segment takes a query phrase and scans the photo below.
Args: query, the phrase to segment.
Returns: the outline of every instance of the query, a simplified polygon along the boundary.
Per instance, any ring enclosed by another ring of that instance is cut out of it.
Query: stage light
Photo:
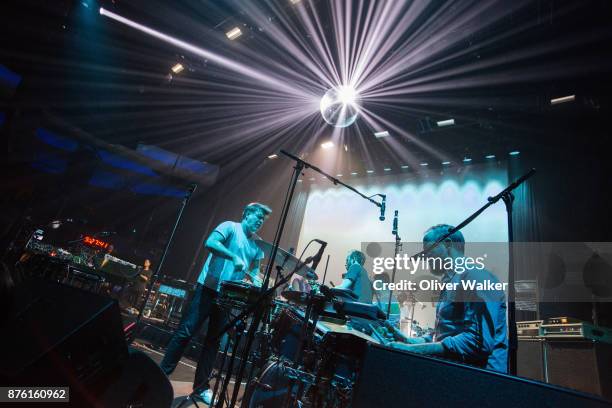
[[[512,151],[508,153],[510,154],[508,155],[513,156],[518,156],[520,153],[520,151]]]
[[[278,158],[278,155],[276,154],[272,154],[268,156],[268,159],[274,159]]]
[[[420,162],[420,166],[424,167],[428,166],[428,163],[426,162],[422,162],[421,164]]]
[[[238,38],[242,35],[242,32],[240,28],[238,27],[234,27],[226,33],[227,38],[231,40],[234,40]]]
[[[369,174],[373,174],[374,172],[374,170],[366,170],[366,173]]]
[[[355,89],[349,86],[341,86],[337,88],[339,98],[342,103],[347,105],[355,103],[357,95]]]
[[[359,112],[359,108],[357,104],[358,96],[356,91],[353,87],[343,85],[328,90],[321,99],[319,105],[322,116],[327,123],[335,127],[343,128],[349,126],[354,123],[358,116]]]
[[[387,168],[389,167],[382,169],[386,172],[391,171],[391,168]]]
[[[358,175],[358,173],[356,172],[351,172],[351,175],[356,176],[354,175]]]
[[[571,102],[575,101],[575,95],[570,95],[566,96],[552,99],[551,98],[550,103],[551,105],[555,105],[564,103]]]
[[[463,160],[464,163],[468,163],[472,161],[472,159],[468,157],[465,157]]]
[[[176,74],[177,74],[183,71],[184,70],[184,66],[180,63],[178,63],[173,66],[172,65],[171,71]]]
[[[485,156],[486,159],[494,159],[496,156],[492,154]]]
[[[302,179],[298,179],[298,182],[301,183],[304,181]]]
[[[336,177],[341,177],[344,175],[341,174],[337,174]]]
[[[390,136],[389,132],[387,131],[382,131],[378,132],[375,132],[374,135],[377,138],[382,138]]]
[[[227,69],[261,82],[273,86],[277,91],[280,90],[289,94],[307,97],[311,96],[290,85],[285,81],[280,80],[257,70],[249,66],[230,59],[223,56],[193,45],[179,39],[133,21],[100,7],[99,13],[115,21],[133,28],[153,37],[203,58],[217,63]]]
[[[328,149],[333,147],[334,146],[333,142],[329,141],[322,143],[321,146],[323,149]]]
[[[446,120],[438,121],[436,123],[438,127],[444,127],[454,125],[455,123],[454,119],[451,118]]]
[[[295,5],[296,4],[297,4],[301,2],[301,0],[290,0],[291,3]]]
[[[344,148],[345,152],[348,152],[348,148],[347,144],[344,144]]]
[[[401,168],[403,169],[407,169],[410,167],[407,165],[402,165]]]
[[[449,161],[445,161],[440,164],[444,165],[449,165],[452,163]]]

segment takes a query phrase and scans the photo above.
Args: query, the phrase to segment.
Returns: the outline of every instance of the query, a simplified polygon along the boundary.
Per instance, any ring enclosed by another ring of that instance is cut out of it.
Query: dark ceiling
[[[289,71],[296,71],[302,63],[282,53],[285,43],[269,41],[276,27],[296,26],[291,34],[307,42],[313,40],[301,26],[290,0],[248,2],[269,17],[267,25],[244,10],[247,3],[236,1],[182,1],[164,2],[137,0],[91,1],[21,1],[3,4],[1,63],[25,77],[17,98],[22,109],[44,107],[87,132],[110,143],[133,147],[141,141],[228,168],[237,160],[260,161],[280,147],[299,152],[315,149],[331,132],[329,125],[317,134],[321,119],[310,128],[256,127],[257,104],[251,101],[240,104],[235,101],[250,93],[265,94],[267,88],[226,69],[222,65],[100,16],[99,6],[255,69],[272,67],[276,61]],[[610,112],[610,90],[608,79],[612,64],[610,52],[612,5],[606,0],[567,2],[549,1],[528,1],[510,13],[503,9],[509,3],[499,2],[496,9],[482,11],[484,19],[490,12],[501,15],[491,25],[467,24],[442,39],[441,51],[429,55],[436,64],[421,64],[384,84],[422,78],[425,89],[414,88],[406,99],[370,100],[366,107],[386,120],[415,137],[396,140],[415,160],[440,163],[432,148],[459,163],[466,155],[480,161],[489,152],[502,157],[512,150],[546,152],[560,146],[571,146],[576,134],[592,136],[594,145],[604,144],[605,122]],[[334,170],[345,171],[373,166],[398,168],[405,158],[388,139],[376,139],[367,123],[358,120],[344,140],[353,160],[339,162]],[[431,2],[401,37],[408,39],[426,24],[431,36],[444,29],[429,20],[438,13],[460,13],[478,7],[478,1]],[[325,34],[333,38],[332,15],[326,1],[302,1],[301,7],[317,17]],[[550,98],[575,93],[576,103],[551,107]],[[237,24],[245,33],[236,41],[228,41],[224,32]],[[455,117],[456,125],[449,128],[436,128],[435,121]],[[170,67],[180,61],[186,68],[183,73],[169,77]],[[235,129],[246,134],[252,126],[253,133],[243,139],[231,136]],[[403,52],[399,45],[388,53]],[[353,2],[368,7],[372,2]],[[459,36],[461,41],[452,41],[453,35]]]

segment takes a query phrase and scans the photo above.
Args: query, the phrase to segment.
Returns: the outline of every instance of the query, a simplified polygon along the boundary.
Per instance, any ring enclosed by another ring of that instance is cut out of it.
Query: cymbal
[[[301,262],[292,254],[279,247],[277,250],[273,263],[283,266],[283,272],[286,274],[294,270]],[[314,270],[305,264],[302,264],[295,272],[296,274],[312,280],[318,280],[318,277]],[[265,258],[270,259],[270,258],[274,245],[261,239],[257,239],[255,242],[264,253]]]

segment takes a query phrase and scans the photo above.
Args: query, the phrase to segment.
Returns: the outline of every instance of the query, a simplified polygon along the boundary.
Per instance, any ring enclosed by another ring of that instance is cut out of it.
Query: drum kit
[[[393,341],[405,341],[405,336],[385,320],[385,314],[375,305],[356,302],[352,292],[328,287],[317,282],[318,277],[314,270],[304,265],[292,254],[279,248],[274,261],[277,266],[276,280],[286,278],[281,274],[281,270],[291,270],[307,280],[312,289],[308,292],[285,290],[264,300],[266,308],[265,316],[257,330],[258,346],[248,356],[255,370],[254,381],[249,381],[242,399],[242,406],[252,408],[283,407],[346,407],[350,405],[353,384],[356,380],[360,359],[367,342],[386,344]],[[262,293],[261,288],[242,282],[227,281],[222,283],[218,304],[228,310],[245,309],[257,302]],[[264,241],[257,242],[268,258],[273,246]]]

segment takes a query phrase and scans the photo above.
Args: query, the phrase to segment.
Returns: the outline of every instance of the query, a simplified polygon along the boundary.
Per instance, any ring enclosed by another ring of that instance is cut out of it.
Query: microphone
[[[394,214],[393,225],[392,235],[397,235],[398,229],[398,210],[395,210]]]
[[[381,195],[383,194],[379,195],[382,197],[382,202],[380,206],[380,214],[379,219],[380,221],[384,221],[385,219],[386,201],[386,195]]]
[[[318,239],[313,240],[321,244],[319,249],[318,251],[312,259],[312,269],[315,270],[320,262],[324,251],[328,243]]]

